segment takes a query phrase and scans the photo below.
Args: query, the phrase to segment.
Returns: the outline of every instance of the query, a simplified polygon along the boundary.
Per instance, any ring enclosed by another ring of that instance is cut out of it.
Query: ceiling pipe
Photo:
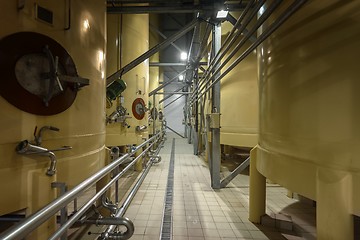
[[[150,25],[150,30],[151,30],[156,33],[160,35],[160,36],[166,40],[167,38],[167,36],[161,32],[161,31],[151,24]],[[184,51],[174,43],[171,43],[172,46],[177,49],[180,53]]]
[[[230,48],[236,40],[237,38],[240,34],[242,29],[239,29],[238,28],[249,11],[251,7],[254,3],[254,0],[250,0],[252,1],[249,1],[245,9],[238,19],[231,31],[230,33],[225,40],[219,51],[215,56],[214,59],[211,60],[207,69],[204,73],[202,77],[200,78],[199,83],[194,90],[194,93],[199,91],[199,88],[203,85],[205,81],[203,81],[209,74],[213,68],[213,66],[217,64],[225,55]],[[238,32],[239,33],[234,36],[234,31],[239,30]],[[256,14],[257,11],[254,11],[257,9],[253,10],[252,14]],[[195,96],[192,96],[192,100],[193,98]]]
[[[204,79],[209,78],[205,81],[202,82],[202,86],[199,91],[201,93],[209,82],[216,77],[214,76],[221,71],[224,67],[240,49],[251,36],[251,35],[255,33],[257,29],[261,26],[263,22],[265,22],[272,13],[280,4],[282,0],[277,0],[271,4],[269,8],[265,11],[250,30],[240,41],[234,48],[226,58],[226,60],[221,61],[225,54],[226,52],[230,50],[230,45],[227,46],[220,58],[216,59],[214,63],[215,65],[220,64],[220,66],[214,71],[213,67],[209,67],[207,73],[201,78]],[[236,39],[243,31],[248,25],[252,19],[256,14],[264,3],[266,1],[260,1],[248,18],[244,19],[244,24],[242,24],[234,39],[229,43],[235,42]],[[192,101],[193,99],[195,97],[192,97]],[[210,73],[212,74],[210,77]]]
[[[173,78],[171,80],[167,81],[153,90],[149,93],[149,97],[155,94],[160,90],[164,88],[164,87],[168,85],[179,78],[179,76],[185,73],[187,71],[185,70],[184,70],[181,72]]]
[[[182,97],[186,95],[184,94],[183,94],[179,96],[163,107],[166,108],[167,107],[178,100]]]
[[[188,5],[170,4],[163,6],[114,6],[114,5],[107,7],[107,13],[112,14],[137,14],[160,13],[184,13],[211,12],[218,11],[217,7],[212,3],[208,4]],[[237,4],[233,5],[225,5],[224,8],[229,11],[239,11],[243,10],[245,6],[242,4]]]
[[[258,46],[277,29],[291,16],[304,4],[305,4],[307,0],[295,0],[281,15],[281,16],[274,21],[257,39],[255,43],[254,43],[241,54],[235,61],[231,63],[229,67],[206,88],[205,91],[196,97],[195,101],[205,94],[212,86],[218,82],[244,59]]]
[[[122,77],[121,76],[129,71],[159,51],[163,49],[181,37],[194,28],[196,24],[200,21],[199,19],[195,19],[189,23],[176,33],[164,41],[158,44],[137,58],[107,78],[106,83],[108,87],[112,82],[113,82],[118,79]]]
[[[170,98],[172,95],[173,97],[173,94],[169,94],[169,95],[165,97],[159,101],[159,104]],[[175,90],[174,92],[177,92],[183,89],[184,86],[187,86],[185,85],[183,85],[183,86]]]

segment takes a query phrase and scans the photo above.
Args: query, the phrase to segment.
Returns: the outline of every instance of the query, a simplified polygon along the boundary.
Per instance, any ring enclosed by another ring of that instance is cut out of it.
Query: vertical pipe
[[[153,117],[152,115],[153,123],[153,136],[155,135],[156,131],[155,126],[156,128],[156,119],[155,121],[156,113],[156,109],[155,111],[156,107],[155,109],[156,105],[155,107],[156,94],[154,94],[153,97]],[[154,146],[154,150],[156,148],[155,144]]]
[[[188,112],[187,114],[187,110],[185,107],[184,112],[184,137],[187,138],[188,138],[188,134],[187,129],[188,131],[187,126],[187,118]],[[185,105],[187,108],[188,100],[187,102],[188,98],[188,97],[186,94],[185,99]]]
[[[254,223],[260,223],[261,219],[261,216],[265,215],[266,188],[266,178],[258,171],[256,166],[257,160],[257,147],[254,147],[250,152],[250,182],[249,205],[249,220]]]
[[[60,196],[64,195],[67,191],[67,187],[65,183],[63,182],[52,182],[51,185],[52,188],[58,188],[59,190]],[[67,206],[64,206],[60,211],[60,226],[63,226],[66,222],[68,219],[68,215]],[[65,233],[61,236],[60,240],[67,240],[67,233],[65,230]]]
[[[220,170],[221,160],[220,137],[220,128],[213,128],[212,130],[211,139],[212,151],[210,152],[212,156],[211,159],[210,169],[211,173],[211,187],[214,189],[218,189],[221,187],[220,180]],[[221,26],[222,25],[218,24],[213,26],[212,43],[212,58],[217,54],[221,47]],[[212,91],[212,113],[220,113],[220,82],[214,84]],[[217,70],[219,64],[214,66],[214,70]],[[215,75],[215,80],[217,77]]]
[[[195,117],[194,126],[193,143],[194,155],[198,155],[198,143],[199,139],[198,132],[199,128],[198,127],[199,122],[198,119],[199,118],[198,113],[198,102],[195,102],[193,106],[195,107]],[[194,86],[197,86],[198,82],[198,69],[196,68],[195,67]]]
[[[187,121],[186,122],[186,128],[188,132],[188,144],[192,144],[193,128],[192,130],[191,119],[192,115],[191,112],[191,108],[189,106],[189,95],[186,95],[185,108]]]

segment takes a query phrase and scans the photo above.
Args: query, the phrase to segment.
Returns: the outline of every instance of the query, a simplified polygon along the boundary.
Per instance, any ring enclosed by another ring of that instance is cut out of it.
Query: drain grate
[[[160,240],[171,240],[172,238],[172,216],[173,196],[174,174],[174,169],[175,147],[175,137],[172,142],[172,146],[170,160],[169,170],[167,183],[165,200],[165,204],[164,208],[162,225],[161,232]]]

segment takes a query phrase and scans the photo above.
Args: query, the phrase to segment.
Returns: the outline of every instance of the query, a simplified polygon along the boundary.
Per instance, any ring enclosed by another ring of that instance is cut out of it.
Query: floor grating
[[[172,239],[172,219],[173,197],[174,175],[174,170],[175,148],[175,137],[172,142],[172,146],[170,159],[169,170],[166,189],[165,202],[163,217],[161,232],[160,239],[163,240],[168,240]]]

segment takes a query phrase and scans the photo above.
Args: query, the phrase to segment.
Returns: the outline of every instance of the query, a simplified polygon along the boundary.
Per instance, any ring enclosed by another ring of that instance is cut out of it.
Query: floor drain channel
[[[173,196],[174,174],[174,169],[175,147],[175,137],[172,142],[172,146],[170,160],[169,170],[167,184],[166,190],[165,203],[163,215],[163,220],[162,224],[160,240],[171,240],[172,238],[172,216]]]

